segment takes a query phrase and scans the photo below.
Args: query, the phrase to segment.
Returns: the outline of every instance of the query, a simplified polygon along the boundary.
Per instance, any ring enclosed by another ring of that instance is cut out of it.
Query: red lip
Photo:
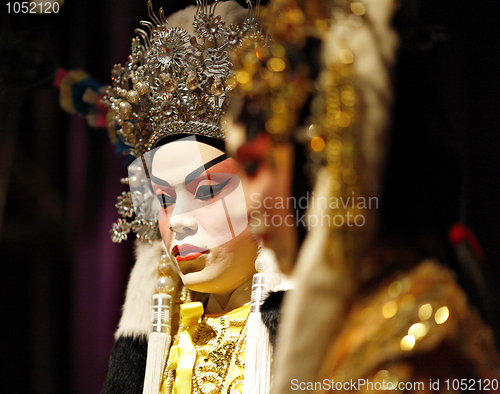
[[[178,262],[183,261],[196,259],[202,255],[207,253],[210,251],[188,244],[184,244],[182,245],[175,246],[172,248],[172,252]]]

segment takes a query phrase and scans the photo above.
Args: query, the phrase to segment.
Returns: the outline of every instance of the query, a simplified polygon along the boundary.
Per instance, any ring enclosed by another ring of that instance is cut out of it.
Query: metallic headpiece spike
[[[167,136],[182,134],[194,134],[222,139],[226,136],[220,124],[228,103],[228,94],[232,87],[230,81],[232,64],[228,57],[228,52],[238,46],[242,37],[257,27],[257,22],[249,15],[241,27],[232,23],[228,25],[216,12],[217,1],[210,5],[204,0],[200,0],[193,21],[195,35],[191,36],[183,27],[171,27],[160,9],[160,18],[155,14],[149,0],[148,11],[151,21],[141,23],[148,27],[149,33],[139,29],[135,31],[140,37],[132,39],[132,52],[125,66],[115,65],[112,74],[112,85],[108,89],[103,101],[114,113],[112,124],[117,130],[117,134],[125,144],[131,147],[130,153],[136,157],[149,150],[161,139]]]

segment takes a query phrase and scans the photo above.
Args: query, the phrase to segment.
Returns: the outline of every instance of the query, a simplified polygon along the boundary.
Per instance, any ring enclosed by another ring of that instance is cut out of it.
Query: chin
[[[202,272],[198,272],[180,276],[185,287],[196,292],[210,294],[225,294],[230,293],[247,281],[245,280],[241,283],[225,279],[222,275],[218,276],[214,274],[207,275],[207,273]]]
[[[251,278],[255,271],[255,260],[257,256],[257,243],[247,228],[235,238],[222,245],[210,249],[209,253],[195,259],[182,262],[175,262],[174,264],[185,287],[193,291],[212,294],[226,294],[231,292]]]
[[[198,293],[202,293],[211,294],[211,287],[206,284],[207,283],[200,283],[197,281],[191,281],[183,279],[182,279],[185,287],[190,290]]]
[[[183,283],[188,289],[199,292],[207,293],[211,292],[208,290],[213,287],[211,282],[215,279],[208,275],[205,268],[204,270],[198,272],[194,272],[185,274],[181,274],[180,277]]]
[[[207,292],[205,288],[211,287],[209,284],[222,274],[218,270],[214,270],[212,264],[214,250],[211,250],[209,253],[193,260],[187,260],[179,262],[176,261],[175,265],[182,282],[188,289],[199,292]],[[171,256],[172,259],[175,259],[175,256]]]
[[[231,264],[228,264],[227,259],[224,252],[224,248],[220,247],[212,248],[209,253],[199,258],[189,261],[181,262],[180,264],[187,263],[191,268],[183,267],[183,272],[178,265],[180,279],[187,288],[193,291],[207,293],[228,292],[233,285],[231,278],[231,269]],[[236,262],[237,261],[233,255],[230,261]]]

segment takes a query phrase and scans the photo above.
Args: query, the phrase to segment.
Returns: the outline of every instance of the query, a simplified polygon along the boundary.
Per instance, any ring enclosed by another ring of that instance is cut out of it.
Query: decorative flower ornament
[[[152,65],[157,65],[161,72],[170,67],[179,72],[182,66],[183,59],[183,55],[187,53],[189,45],[189,35],[185,30],[179,27],[168,29],[165,28],[160,30],[155,30],[152,36],[151,43],[152,51],[150,59]]]
[[[199,13],[195,18],[193,25],[198,37],[204,39],[208,39],[209,41],[213,41],[217,39],[221,39],[224,35],[225,31],[223,29],[225,22],[221,19],[220,15],[209,14],[203,13]]]

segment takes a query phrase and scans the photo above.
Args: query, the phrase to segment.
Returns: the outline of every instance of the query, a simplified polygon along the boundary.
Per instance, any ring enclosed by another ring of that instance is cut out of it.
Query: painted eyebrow
[[[146,176],[148,178],[150,186],[152,187],[151,182],[153,182],[157,184],[162,186],[171,187],[167,182],[159,178],[155,177],[152,173],[150,174],[149,175],[148,167],[144,158],[144,155],[141,155],[141,159]]]
[[[202,173],[211,167],[227,159],[227,155],[224,153],[203,165],[198,168],[186,176],[185,181],[186,185],[193,181],[195,179]]]
[[[158,185],[163,186],[170,188],[171,188],[170,184],[166,181],[156,177],[152,174],[150,176],[150,180],[154,182],[154,183]]]

